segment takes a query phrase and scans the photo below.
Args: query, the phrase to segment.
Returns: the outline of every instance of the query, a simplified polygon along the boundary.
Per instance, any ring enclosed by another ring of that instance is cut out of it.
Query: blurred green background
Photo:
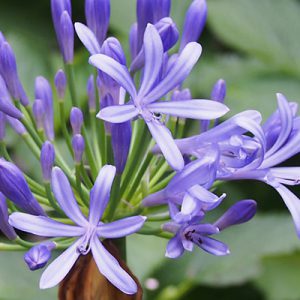
[[[296,236],[291,219],[279,196],[267,186],[254,182],[227,183],[221,190],[227,193],[227,199],[212,219],[218,216],[233,202],[240,199],[252,198],[258,201],[259,214],[250,223],[229,230],[220,235],[220,239],[229,244],[231,249],[231,255],[227,257],[214,257],[198,250],[175,261],[164,258],[166,240],[136,235],[128,239],[129,265],[144,285],[151,277],[157,282],[155,291],[145,288],[145,299],[167,300],[186,299],[235,300],[239,299],[300,300],[300,242]],[[290,100],[300,101],[300,0],[208,0],[208,23],[200,41],[203,47],[203,55],[186,84],[192,91],[193,97],[209,97],[211,87],[218,78],[225,78],[228,86],[227,104],[231,109],[230,115],[246,109],[257,109],[263,113],[265,120],[276,107],[275,92],[283,92]],[[0,0],[0,30],[4,33],[16,52],[19,71],[28,94],[33,96],[34,76],[42,75],[53,81],[53,77],[58,68],[62,66],[55,39],[50,12],[50,1],[33,0],[29,1],[17,0]],[[0,299],[29,300],[46,299],[55,299],[56,290],[39,291],[38,286],[39,271],[32,273],[26,269],[21,253],[0,253]],[[128,51],[127,36],[131,24],[135,19],[135,0],[112,0],[112,12],[110,35],[117,36]],[[76,77],[78,89],[83,97],[88,74],[93,69],[87,65],[88,54],[76,39]],[[27,167],[34,170],[38,163],[31,159],[25,148],[21,144],[14,148],[18,141],[17,136],[9,134],[8,138],[12,153],[19,162],[27,161]],[[184,13],[190,1],[184,0],[172,0],[172,15],[181,29]],[[73,21],[84,21],[84,0],[75,0],[73,4]],[[299,156],[286,163],[292,165],[299,165]]]

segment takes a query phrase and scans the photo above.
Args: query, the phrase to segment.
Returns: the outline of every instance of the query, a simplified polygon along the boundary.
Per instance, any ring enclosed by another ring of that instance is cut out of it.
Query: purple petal
[[[181,239],[179,234],[177,234],[168,242],[167,246],[165,256],[171,258],[177,258],[181,256],[183,254],[184,250]]]
[[[189,215],[193,213],[194,211],[198,210],[199,206],[199,201],[193,197],[188,193],[186,193],[183,199],[181,210],[181,214],[182,213],[186,215]]]
[[[180,228],[181,226],[175,222],[169,222],[164,224],[163,223],[162,228],[165,232],[166,231],[176,234]]]
[[[178,223],[182,222],[181,221],[180,216],[180,212],[177,204],[171,201],[168,201],[168,204],[170,217]],[[179,219],[178,217],[179,215]]]
[[[220,241],[210,238],[209,237],[201,236],[202,237],[198,240],[194,240],[195,244],[205,251],[211,254],[218,256],[222,256],[230,254],[230,252],[228,246]]]
[[[77,224],[81,226],[86,226],[88,222],[83,215],[79,208],[75,198],[71,187],[69,182],[66,176],[60,168],[56,167],[52,171],[52,178],[51,182],[52,190],[60,206],[67,216]]]
[[[13,227],[9,224],[8,220],[9,220],[8,210],[5,197],[4,196],[1,192],[0,195],[0,230],[8,239],[12,240],[16,239],[17,236],[15,231]]]
[[[147,108],[151,111],[155,113],[160,113],[179,117],[196,119],[203,120],[209,120],[219,118],[225,114],[230,110],[223,104],[215,101],[199,99],[199,100],[194,99],[192,100],[186,100],[171,102],[158,102],[147,105]]]
[[[105,276],[113,285],[126,294],[135,294],[137,291],[137,286],[135,282],[125,270],[120,266],[118,262],[104,247],[96,236],[94,236],[91,241],[91,247],[92,253],[99,270],[101,274]]]
[[[130,217],[115,221],[110,223],[98,225],[97,232],[98,235],[102,238],[117,238],[124,237],[128,235],[130,235],[140,230],[144,224],[146,220],[146,217],[140,216],[132,216],[134,217]]]
[[[16,212],[9,216],[9,223],[14,227],[25,232],[31,233],[36,235],[48,237],[73,237],[82,235],[85,229],[77,226],[68,225],[55,221],[47,217],[39,216],[35,216],[28,214]]]
[[[98,54],[101,52],[101,49],[99,44],[94,34],[91,29],[90,29],[82,23],[76,22],[75,25],[75,29],[77,34],[79,38],[83,44],[87,49],[90,53],[91,55]]]
[[[194,246],[193,242],[189,241],[190,240],[183,239],[182,242],[182,244],[185,250],[191,252],[193,251],[194,247]]]
[[[146,207],[149,206],[154,206],[158,205],[165,204],[167,203],[168,199],[165,193],[165,190],[161,190],[157,192],[149,195],[147,197],[143,199],[142,204],[142,205]]]
[[[269,171],[269,172],[272,176],[276,178],[276,180],[283,184],[288,185],[299,185],[300,183],[300,167],[279,167],[275,168],[271,168]]]
[[[175,62],[166,76],[160,82],[144,99],[144,103],[150,103],[155,101],[159,99],[165,95],[178,85],[182,83],[189,74],[201,55],[202,47],[198,44],[193,42],[188,44],[183,50]]]
[[[175,170],[179,170],[183,169],[184,165],[184,161],[182,156],[174,141],[170,132],[167,127],[163,124],[155,120],[150,120],[152,121],[146,121],[146,123],[151,133],[153,138],[156,142],[160,148],[165,158],[171,167]]]
[[[160,72],[163,60],[163,46],[162,41],[158,32],[154,26],[150,24],[148,24],[145,31],[144,40],[145,64],[142,82],[140,89],[138,93],[139,97],[141,97],[141,101],[144,95],[148,93],[155,82]]]
[[[101,119],[108,122],[115,123],[122,123],[134,118],[139,114],[137,109],[136,109],[134,105],[124,104],[126,105],[121,105],[109,106],[104,108],[97,114],[97,118]]]
[[[136,96],[136,90],[133,82],[128,71],[125,66],[122,65],[118,62],[110,57],[107,56],[102,54],[98,54],[91,56],[89,59],[89,63],[96,67],[98,69],[105,73],[111,77],[127,91],[134,100]]]
[[[66,250],[51,263],[43,273],[40,280],[40,288],[43,289],[50,288],[55,286],[62,281],[69,272],[75,263],[78,258],[80,254],[77,249],[82,242],[84,238],[83,236],[74,243]]]
[[[96,226],[101,218],[109,200],[112,185],[115,175],[117,169],[113,166],[109,165],[105,165],[100,170],[96,180],[92,189],[90,193],[90,203],[89,220],[90,224]]]

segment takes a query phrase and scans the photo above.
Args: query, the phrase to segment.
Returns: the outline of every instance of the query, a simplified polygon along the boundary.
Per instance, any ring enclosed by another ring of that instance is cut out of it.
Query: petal
[[[109,106],[103,109],[97,114],[97,118],[113,123],[122,123],[134,118],[138,115],[138,111],[135,107],[134,105],[129,105],[127,104],[125,105]]]
[[[191,100],[187,100],[167,102],[158,102],[147,105],[147,107],[151,112],[164,114],[171,115],[179,117],[195,119],[204,120],[209,120],[219,118],[225,114],[230,110],[223,104],[215,101],[198,99],[193,99]]]
[[[54,167],[52,171],[51,186],[54,194],[60,206],[67,216],[77,224],[81,226],[85,226],[88,223],[79,208],[73,193],[72,189],[68,180],[66,176],[62,170],[58,167]]]
[[[172,136],[168,128],[163,124],[155,120],[150,120],[152,121],[146,121],[146,123],[151,133],[153,138],[156,142],[160,148],[165,158],[171,167],[175,170],[179,170],[183,169],[184,165],[184,161],[182,156],[174,141]]]
[[[99,222],[100,218],[101,218],[109,200],[112,184],[115,176],[116,170],[115,166],[108,165],[104,165],[101,169],[99,173],[92,189],[90,193],[90,202],[89,221],[92,225],[96,226]]]
[[[177,234],[168,242],[167,246],[165,256],[171,258],[176,258],[180,257],[183,253],[184,252],[184,248],[179,234]]]
[[[174,63],[165,77],[160,82],[144,99],[144,103],[150,103],[155,101],[159,99],[165,95],[178,85],[182,83],[189,74],[201,55],[202,48],[198,43],[192,42],[188,43]]]
[[[79,38],[83,44],[87,49],[90,53],[91,55],[98,54],[101,52],[101,49],[96,37],[92,31],[85,25],[81,23],[77,22],[75,24],[75,29],[77,34]]]
[[[83,242],[84,236],[75,242],[49,265],[43,273],[40,280],[40,289],[44,289],[53,287],[62,281],[69,272],[75,263],[78,258],[80,254],[77,250],[78,246]]]
[[[187,227],[186,231],[191,231],[196,230],[194,231],[200,234],[210,235],[219,233],[219,229],[214,225],[210,224],[206,223],[208,224],[203,224],[191,225]]]
[[[192,242],[188,240],[184,239],[182,240],[182,244],[184,248],[184,249],[190,252],[193,251],[194,246],[193,242]]]
[[[142,216],[132,216],[134,217],[130,217],[115,221],[110,223],[104,224],[99,225],[97,229],[97,234],[102,238],[118,238],[133,234],[134,233],[140,230],[144,224],[146,220],[146,217]]]
[[[205,251],[211,254],[218,256],[222,256],[230,254],[230,252],[228,246],[222,242],[205,236],[201,236],[201,239],[194,241],[197,246],[198,246]]]
[[[142,201],[142,206],[146,206],[145,207],[149,206],[153,206],[165,204],[168,202],[168,199],[165,193],[165,190],[161,190],[157,192],[149,195],[145,198]]]
[[[174,220],[175,220],[177,216],[180,212],[178,207],[177,204],[171,201],[169,201],[168,204],[170,217]]]
[[[9,216],[9,223],[14,227],[22,231],[30,233],[41,236],[50,237],[74,237],[82,235],[84,232],[84,228],[65,224],[55,221],[47,217],[39,216],[35,216],[28,214],[16,212]]]
[[[89,63],[96,67],[98,69],[110,76],[112,78],[129,93],[132,98],[135,99],[136,97],[136,90],[133,82],[128,71],[125,66],[121,65],[121,64],[110,57],[102,54],[98,54],[91,56],[89,59]]]
[[[300,183],[300,167],[278,167],[276,168],[271,168],[269,171],[270,174],[274,177],[281,183],[285,184],[286,185],[299,185]]]
[[[183,199],[181,210],[181,214],[182,213],[186,215],[191,214],[200,208],[199,205],[199,201],[193,197],[188,193],[186,193]]]
[[[96,236],[94,236],[91,242],[91,248],[93,256],[100,272],[104,276],[116,287],[123,292],[127,294],[135,294],[137,291],[137,286],[135,282],[125,270],[120,266],[118,262],[104,247]]]

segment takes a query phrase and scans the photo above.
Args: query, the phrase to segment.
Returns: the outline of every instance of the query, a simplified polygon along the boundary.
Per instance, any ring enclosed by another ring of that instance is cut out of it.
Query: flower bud
[[[39,99],[36,99],[33,104],[33,109],[32,107],[34,117],[35,119],[36,125],[39,131],[43,129],[44,117],[45,111],[43,103],[43,101]]]
[[[157,30],[160,35],[163,45],[164,49],[164,53],[170,49],[177,43],[179,36],[179,32],[176,26],[176,25],[171,18],[167,17],[162,19],[155,24],[155,26]]]
[[[42,208],[34,197],[30,190],[28,185],[22,173],[17,166],[12,163],[0,158],[0,190],[4,195],[6,197],[12,201],[24,211],[30,214],[39,215],[45,215],[45,214]]]
[[[248,221],[255,215],[257,206],[256,202],[253,200],[243,200],[236,203],[227,210],[214,224],[215,226],[219,228],[220,231],[223,230],[228,227],[239,224],[244,223]]]
[[[171,99],[172,101],[176,101],[191,100],[192,98],[190,90],[187,87],[186,89],[180,90],[175,90],[172,95]]]
[[[182,38],[180,46],[180,51],[182,51],[185,46],[190,42],[196,42],[199,38],[202,32],[206,22],[207,14],[207,7],[206,0],[194,0],[188,9],[185,19],[183,30]]]
[[[6,119],[5,114],[0,111],[0,141],[3,141],[5,137],[5,131]]]
[[[61,51],[63,55],[64,61],[66,63],[71,63],[73,62],[74,54],[74,29],[72,21],[70,16],[67,11],[64,11],[61,16],[60,22],[60,26],[61,34],[60,32],[61,44]]]
[[[112,124],[111,127],[111,137],[112,145],[114,156],[114,165],[115,163],[117,173],[120,174],[122,173],[125,167],[129,151],[131,140],[131,135],[132,133],[131,126],[130,122],[123,122],[125,123],[116,124]]]
[[[153,16],[153,20],[155,24],[157,22],[161,19],[169,16],[170,15],[171,5],[171,0],[154,0],[155,4]]]
[[[88,100],[89,110],[91,111],[95,111],[96,109],[96,99],[95,88],[94,77],[95,76],[91,75],[88,80],[87,85],[87,90]]]
[[[96,37],[100,46],[102,44],[107,34],[110,18],[110,1],[108,0],[85,0],[85,12],[86,20],[88,27],[92,30]]]
[[[73,133],[73,135],[79,134],[81,133],[81,129],[83,124],[83,115],[82,111],[78,108],[77,107],[73,107],[71,110],[70,117],[70,121]]]
[[[33,247],[28,251],[26,252],[24,256],[24,260],[28,266],[31,271],[37,270],[42,268],[47,264],[51,257],[51,251],[56,248],[56,244],[55,243],[51,241],[47,241]]]
[[[73,136],[72,141],[72,145],[74,153],[74,159],[77,164],[79,164],[82,160],[83,155],[85,148],[85,143],[84,139],[81,134],[77,134]]]
[[[67,84],[67,81],[66,76],[63,70],[61,69],[56,73],[54,81],[56,89],[59,99],[63,99],[65,97],[65,93]]]
[[[5,197],[4,196],[0,191],[0,229],[3,233],[8,239],[12,240],[16,239],[17,236],[15,231],[13,227],[8,223],[9,216],[8,215],[8,210]]]
[[[43,145],[41,151],[40,160],[42,171],[44,181],[49,182],[51,178],[51,173],[55,160],[55,150],[53,145],[48,141],[46,141]]]
[[[126,57],[124,53],[123,49],[120,43],[117,39],[113,37],[108,37],[104,42],[101,49],[101,53],[106,55],[112,58],[120,63],[120,64],[125,65],[126,65]]]
[[[211,94],[211,99],[215,101],[221,102],[223,103],[226,96],[226,83],[223,79],[219,79],[215,84],[213,87]]]
[[[129,37],[129,43],[131,56],[131,60],[133,61],[138,53],[137,44],[137,23],[134,23],[131,27]]]
[[[22,135],[26,134],[27,132],[27,131],[23,124],[18,120],[7,115],[6,114],[6,119],[12,128],[17,134]]]
[[[50,141],[54,141],[54,125],[53,104],[53,99],[52,90],[50,85],[47,79],[41,76],[38,76],[35,81],[35,98],[38,99],[42,100],[45,114],[44,115],[44,127],[45,133],[47,137]]]

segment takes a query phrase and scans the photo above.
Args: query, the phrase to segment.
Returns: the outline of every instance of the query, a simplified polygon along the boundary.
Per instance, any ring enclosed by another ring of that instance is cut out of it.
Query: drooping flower
[[[0,191],[0,230],[8,239],[12,240],[16,239],[17,235],[13,227],[9,224],[8,220],[9,218],[8,209],[5,197]]]
[[[22,213],[13,213],[10,217],[9,221],[11,225],[23,231],[41,236],[50,237],[77,237],[76,241],[47,267],[42,276],[40,282],[40,288],[49,288],[58,284],[68,273],[80,255],[85,255],[91,250],[99,270],[112,284],[125,293],[129,294],[133,294],[137,292],[137,286],[133,279],[123,270],[117,261],[105,248],[98,238],[118,238],[126,236],[139,230],[143,225],[146,218],[141,216],[130,217],[122,219],[109,223],[99,222],[109,201],[111,187],[115,174],[115,166],[106,165],[100,171],[93,188],[90,193],[90,208],[88,220],[82,213],[76,202],[73,192],[66,176],[57,166],[52,170],[52,189],[57,200],[60,206],[65,213],[76,225],[67,225],[53,220],[48,217],[35,216]]]

